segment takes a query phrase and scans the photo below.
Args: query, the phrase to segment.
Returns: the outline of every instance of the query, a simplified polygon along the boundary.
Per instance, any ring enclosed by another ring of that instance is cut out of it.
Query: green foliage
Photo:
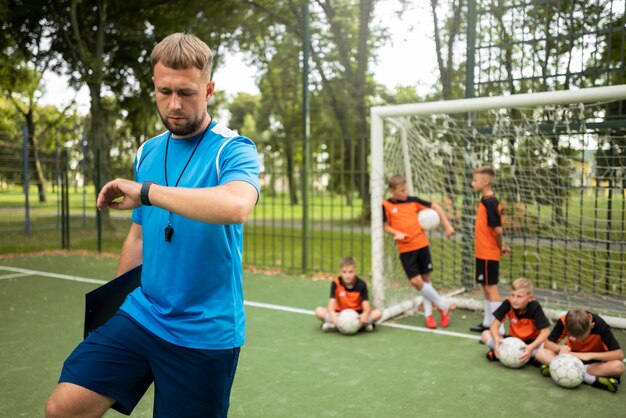
[[[256,124],[257,114],[259,110],[260,98],[259,96],[254,96],[247,93],[238,93],[234,98],[228,107],[228,109],[231,115],[229,126],[243,134],[252,138],[257,138]],[[248,129],[252,128],[253,131],[244,130],[244,125],[248,124]],[[247,119],[252,118],[252,121]]]

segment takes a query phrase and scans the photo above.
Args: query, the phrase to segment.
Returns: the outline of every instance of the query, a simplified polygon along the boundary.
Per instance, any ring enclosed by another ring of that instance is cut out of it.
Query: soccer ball
[[[428,231],[435,229],[439,225],[440,221],[439,215],[434,209],[430,209],[421,210],[418,214],[418,219],[419,223],[423,229]]]
[[[350,309],[343,309],[339,314],[337,321],[337,327],[339,331],[343,334],[350,335],[357,333],[361,327],[361,323],[359,318],[359,314],[354,310]]]
[[[574,355],[568,354],[559,354],[550,363],[549,370],[550,368],[550,374],[553,380],[560,386],[568,388],[575,388],[582,384],[584,372],[584,366],[582,361]]]
[[[508,337],[503,340],[500,346],[500,354],[499,361],[507,367],[512,368],[520,368],[525,364],[518,360],[525,347],[525,343],[521,339],[514,337]]]

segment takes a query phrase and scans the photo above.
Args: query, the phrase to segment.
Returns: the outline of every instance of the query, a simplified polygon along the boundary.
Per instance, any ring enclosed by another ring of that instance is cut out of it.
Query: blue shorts
[[[140,325],[125,312],[120,310],[105,324],[90,334],[72,353],[65,362],[59,381],[76,384],[113,399],[117,402],[112,408],[129,416],[152,382],[155,383],[154,417],[227,417],[230,394],[237,366],[240,348],[222,350],[206,350],[192,349],[172,344],[151,333]]]

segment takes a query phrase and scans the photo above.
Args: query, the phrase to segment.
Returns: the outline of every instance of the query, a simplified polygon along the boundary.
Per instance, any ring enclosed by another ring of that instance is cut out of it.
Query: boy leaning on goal
[[[552,330],[545,343],[544,348],[538,351],[536,359],[542,363],[541,371],[544,376],[550,376],[549,364],[558,354],[569,353],[579,358],[584,364],[585,369],[583,378],[583,382],[598,388],[607,390],[611,392],[616,392],[625,368],[623,361],[624,354],[610,327],[600,316],[584,310],[571,310],[561,317]],[[565,345],[558,345],[564,339]]]
[[[429,208],[433,209],[438,213],[440,220],[444,227],[445,237],[451,237],[454,231],[443,210],[439,205],[408,195],[408,189],[406,179],[400,175],[394,175],[388,179],[388,185],[392,198],[383,201],[383,215],[384,231],[393,235],[400,253],[400,260],[412,286],[422,292],[424,310],[426,321],[426,327],[433,329],[438,326],[432,314],[432,306],[435,305],[441,316],[441,327],[447,327],[450,319],[449,312],[449,306],[430,283],[430,274],[433,269],[428,240],[426,235],[419,224],[417,215],[419,211]]]
[[[512,250],[503,242],[503,233],[501,217],[503,207],[493,192],[492,186],[496,171],[490,166],[483,166],[473,171],[472,190],[482,196],[478,206],[475,224],[475,235],[474,239],[476,263],[476,282],[482,286],[484,294],[484,317],[482,322],[469,330],[476,332],[482,332],[489,330],[494,318],[492,313],[503,303],[497,287],[499,276],[499,261],[501,256],[508,253]]]

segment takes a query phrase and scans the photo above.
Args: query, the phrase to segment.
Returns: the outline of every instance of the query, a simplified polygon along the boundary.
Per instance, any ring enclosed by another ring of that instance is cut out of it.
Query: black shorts
[[[476,282],[484,286],[488,286],[497,285],[499,280],[499,261],[487,260],[476,258]]]
[[[428,246],[417,250],[404,253],[400,253],[400,259],[403,267],[409,279],[421,275],[427,274],[433,271],[432,259]]]

